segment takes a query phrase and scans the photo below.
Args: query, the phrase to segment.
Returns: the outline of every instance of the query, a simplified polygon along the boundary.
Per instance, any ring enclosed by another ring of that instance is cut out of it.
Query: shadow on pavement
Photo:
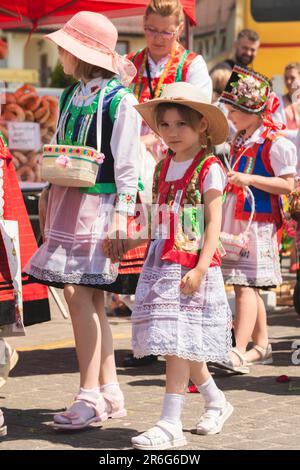
[[[45,422],[51,422],[54,410],[42,409],[35,409],[23,410],[2,408],[5,418],[5,422],[8,428],[8,434],[0,443],[0,447],[11,441],[22,441],[26,450],[26,440],[37,440],[35,449],[43,449],[43,444],[41,441],[45,441],[45,449],[51,449],[51,443],[57,449],[61,448],[64,449],[72,448],[115,449],[126,449],[131,448],[130,442],[130,438],[138,434],[138,430],[127,427],[118,427],[115,419],[116,426],[105,428],[105,423],[100,426],[90,427],[80,431],[72,431],[56,432],[49,427]]]

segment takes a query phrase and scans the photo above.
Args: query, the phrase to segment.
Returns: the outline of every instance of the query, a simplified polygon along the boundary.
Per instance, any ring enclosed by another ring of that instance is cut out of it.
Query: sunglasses
[[[178,33],[179,27],[173,32],[167,31],[158,31],[154,28],[146,26],[144,28],[145,35],[146,33],[149,37],[154,38],[157,36],[165,40],[170,40],[174,38]]]

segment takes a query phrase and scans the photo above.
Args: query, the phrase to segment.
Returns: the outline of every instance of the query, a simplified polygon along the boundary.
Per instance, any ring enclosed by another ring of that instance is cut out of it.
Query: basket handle
[[[57,143],[56,137],[61,127],[61,124],[63,120],[63,116],[67,113],[70,106],[75,96],[78,92],[80,87],[80,84],[78,84],[77,88],[76,86],[74,92],[69,101],[67,107],[65,111],[58,121],[57,125],[56,130],[50,142],[51,145]]]
[[[97,116],[97,127],[96,131],[97,137],[97,152],[99,153],[101,152],[102,132],[102,112],[104,96],[105,91],[108,80],[104,80],[106,81],[103,81],[103,86],[101,90],[98,103]],[[75,97],[78,93],[80,89],[80,84],[79,84],[74,91],[74,92],[69,101],[65,111],[64,110],[64,115],[66,115],[69,109],[69,108]],[[52,144],[57,143],[56,139],[59,131],[61,127],[61,123],[63,122],[62,115],[58,123],[56,130],[51,140],[50,144]]]
[[[96,130],[97,140],[97,152],[99,153],[101,152],[102,132],[102,111],[103,107],[104,95],[106,87],[107,82],[105,82],[105,84],[101,90],[98,103],[97,116],[97,126]]]

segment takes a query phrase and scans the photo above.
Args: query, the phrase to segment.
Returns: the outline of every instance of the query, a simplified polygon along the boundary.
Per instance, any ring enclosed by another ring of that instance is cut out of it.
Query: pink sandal
[[[87,398],[85,395],[80,395],[80,394],[75,397],[74,403],[65,412],[59,413],[54,415],[54,421],[50,425],[56,430],[79,430],[89,426],[90,424],[107,420],[106,403],[102,396],[98,399]],[[78,412],[71,411],[73,406],[80,401],[85,402],[88,406],[94,410],[95,414],[94,416],[86,420],[83,419]],[[71,422],[69,423],[64,423],[60,422],[60,418],[65,418]]]

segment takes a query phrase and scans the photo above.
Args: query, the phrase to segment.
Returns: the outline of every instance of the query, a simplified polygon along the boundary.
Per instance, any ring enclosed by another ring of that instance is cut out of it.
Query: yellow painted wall
[[[300,46],[294,47],[288,44],[295,43],[300,44],[300,22],[281,22],[263,23],[254,21],[254,20],[251,14],[250,6],[251,0],[243,0],[244,6],[244,27],[255,30],[261,36],[261,45],[254,63],[254,69],[266,75],[271,78],[277,75],[282,75],[285,66],[290,62],[300,61]],[[280,43],[283,47],[277,47]],[[284,47],[285,43],[288,47]],[[267,44],[271,47],[266,47]]]

